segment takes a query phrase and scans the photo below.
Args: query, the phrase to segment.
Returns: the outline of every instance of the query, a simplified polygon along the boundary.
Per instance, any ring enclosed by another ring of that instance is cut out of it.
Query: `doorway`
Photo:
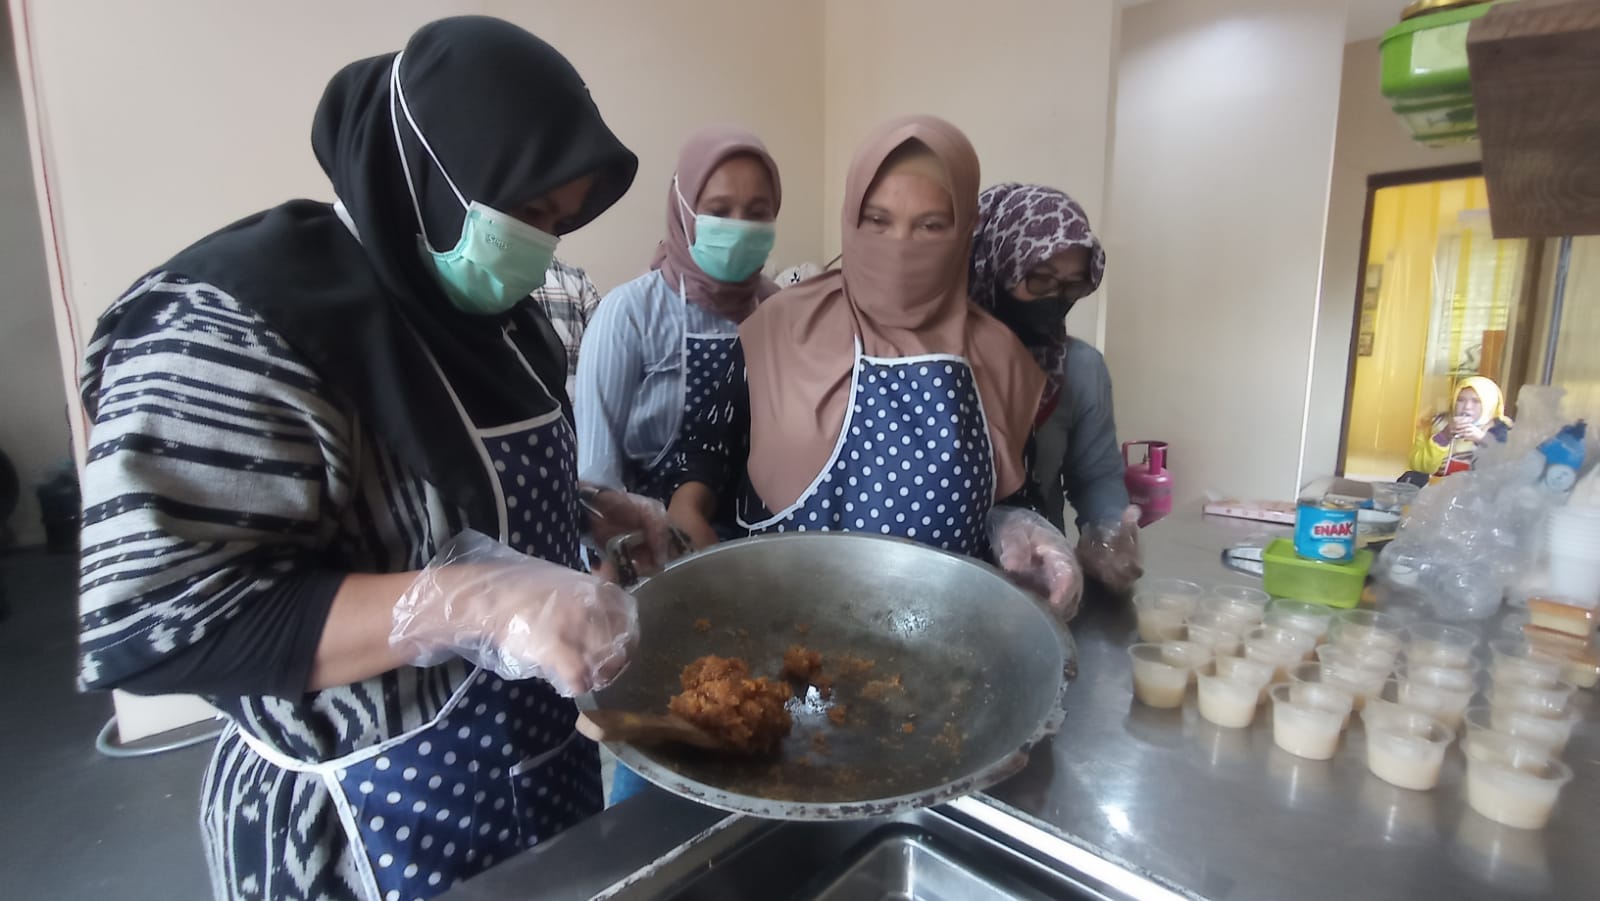
[[[1427,421],[1451,408],[1454,385],[1465,376],[1484,375],[1502,386],[1520,384],[1530,336],[1527,313],[1537,277],[1539,247],[1526,240],[1494,240],[1490,230],[1487,190],[1478,165],[1373,177],[1369,184],[1357,302],[1351,341],[1339,471],[1357,479],[1392,480],[1408,469],[1413,441]]]

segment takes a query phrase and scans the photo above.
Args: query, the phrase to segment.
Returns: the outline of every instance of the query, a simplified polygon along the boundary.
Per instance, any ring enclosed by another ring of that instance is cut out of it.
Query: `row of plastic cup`
[[[1520,637],[1489,642],[1490,679],[1482,683],[1478,631],[1445,624],[1408,622],[1390,612],[1342,611],[1291,600],[1270,601],[1256,590],[1227,587],[1209,589],[1171,579],[1145,583],[1135,600],[1143,643],[1131,647],[1135,695],[1145,706],[1181,707],[1190,686],[1197,686],[1199,715],[1220,727],[1249,727],[1260,705],[1270,700],[1274,743],[1289,753],[1314,760],[1331,758],[1355,713],[1364,724],[1367,765],[1376,777],[1402,788],[1425,791],[1435,787],[1448,748],[1459,735],[1468,761],[1468,804],[1491,820],[1522,828],[1542,827],[1572,770],[1558,759],[1578,716],[1568,704],[1575,687],[1559,680],[1559,662],[1538,656]]]
[[[1462,745],[1467,761],[1467,797],[1469,806],[1487,818],[1511,827],[1529,829],[1543,828],[1563,788],[1573,777],[1573,771],[1560,759],[1579,716],[1568,704],[1576,687],[1561,680],[1561,662],[1543,655],[1522,639],[1501,639],[1490,642],[1491,658],[1488,706],[1466,710],[1466,733]]]

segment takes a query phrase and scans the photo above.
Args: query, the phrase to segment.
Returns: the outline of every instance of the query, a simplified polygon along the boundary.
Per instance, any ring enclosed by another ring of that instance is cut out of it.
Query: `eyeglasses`
[[[1023,285],[1029,293],[1037,297],[1046,297],[1059,296],[1071,299],[1079,299],[1092,291],[1092,285],[1086,277],[1081,277],[1070,280],[1062,280],[1051,274],[1034,272],[1030,272],[1023,278]]]

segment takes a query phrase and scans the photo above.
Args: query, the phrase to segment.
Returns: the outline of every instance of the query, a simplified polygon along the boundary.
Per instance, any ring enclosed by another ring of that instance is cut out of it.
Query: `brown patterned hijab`
[[[1008,183],[989,187],[979,197],[979,223],[974,237],[971,261],[970,286],[973,301],[997,317],[1018,335],[1048,377],[1045,404],[1052,407],[1063,378],[1062,363],[1068,338],[1063,318],[1073,303],[1097,290],[1105,273],[1106,255],[1082,207],[1067,194],[1048,186]],[[1042,331],[1008,313],[1018,305],[1009,295],[1034,267],[1062,252],[1080,246],[1089,251],[1088,288],[1067,301],[1052,329]]]

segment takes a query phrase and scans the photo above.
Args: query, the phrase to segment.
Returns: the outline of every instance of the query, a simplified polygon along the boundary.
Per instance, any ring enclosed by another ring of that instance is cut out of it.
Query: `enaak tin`
[[[1340,499],[1301,499],[1297,508],[1294,547],[1299,556],[1309,559],[1335,563],[1351,562],[1354,558],[1358,512],[1357,504]]]

